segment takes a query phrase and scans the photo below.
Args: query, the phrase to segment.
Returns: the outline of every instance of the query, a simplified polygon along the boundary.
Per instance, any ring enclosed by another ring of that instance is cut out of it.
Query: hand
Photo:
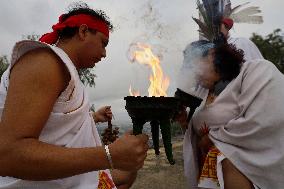
[[[137,175],[137,171],[123,171],[115,169],[111,172],[113,180],[117,188],[121,188],[126,189],[131,188],[132,184],[135,182]]]
[[[97,123],[100,122],[106,122],[110,120],[111,120],[113,115],[111,110],[111,106],[105,106],[103,107],[102,107],[95,112],[93,114],[94,121]]]
[[[198,146],[201,152],[202,156],[205,156],[205,158],[207,154],[212,146],[214,145],[210,139],[207,133],[206,135],[202,136],[199,142],[198,141]]]
[[[188,127],[187,117],[187,113],[186,108],[187,107],[183,106],[182,107],[176,115],[175,114],[174,121],[178,122],[181,126],[184,132]]]
[[[109,147],[112,158],[114,168],[117,169],[125,171],[136,171],[143,167],[145,158],[146,158],[148,149],[149,149],[148,142],[149,139],[147,135],[143,134],[137,135],[132,135],[128,132],[118,139],[113,143],[109,145]]]

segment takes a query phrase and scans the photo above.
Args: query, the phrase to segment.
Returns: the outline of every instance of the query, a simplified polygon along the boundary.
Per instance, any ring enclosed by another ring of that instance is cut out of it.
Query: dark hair
[[[225,80],[230,81],[237,77],[239,75],[241,67],[244,62],[244,54],[243,50],[239,49],[237,49],[235,45],[226,43],[222,45],[218,45],[215,49],[215,54],[214,65],[217,73],[219,73],[221,77],[221,79],[225,81]]]
[[[221,80],[228,81],[230,81],[237,77],[240,72],[241,67],[244,62],[244,53],[241,49],[237,49],[234,45],[230,44],[227,43],[226,39],[222,37],[217,40],[214,41],[215,46],[214,44],[215,53],[214,64],[215,70],[219,75],[220,73]],[[200,49],[202,52],[201,57],[204,57],[208,55],[209,51],[208,49],[202,49],[202,46],[211,43],[210,41],[204,40],[200,40],[191,43],[191,47]]]
[[[86,3],[78,2],[80,3],[75,3],[70,5],[69,8],[70,6],[68,13],[62,15],[62,16],[61,20],[64,21],[70,17],[76,15],[81,14],[85,14],[90,15],[106,23],[110,31],[114,30],[113,29],[113,26],[110,21],[108,16],[101,10],[94,10],[89,7]],[[77,33],[78,29],[78,27],[67,27],[60,31],[59,32],[59,37],[62,39],[67,39],[71,38]]]

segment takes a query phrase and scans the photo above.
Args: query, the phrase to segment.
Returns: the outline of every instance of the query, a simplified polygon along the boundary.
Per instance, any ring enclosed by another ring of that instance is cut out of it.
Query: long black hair
[[[219,73],[223,81],[230,81],[237,77],[239,75],[241,67],[244,62],[244,54],[243,50],[239,49],[237,49],[235,45],[226,43],[223,44],[215,47],[215,54],[214,65],[217,73]]]

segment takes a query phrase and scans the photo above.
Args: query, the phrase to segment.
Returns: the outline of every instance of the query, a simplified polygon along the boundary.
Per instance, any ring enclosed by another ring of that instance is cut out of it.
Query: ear
[[[88,26],[86,24],[82,24],[79,28],[78,35],[79,39],[83,41],[85,40],[88,34]]]

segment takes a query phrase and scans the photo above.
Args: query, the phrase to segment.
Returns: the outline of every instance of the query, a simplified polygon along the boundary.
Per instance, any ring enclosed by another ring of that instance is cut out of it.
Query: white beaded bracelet
[[[106,145],[104,146],[107,158],[109,162],[111,170],[112,169],[114,169],[112,159],[108,145]]]

